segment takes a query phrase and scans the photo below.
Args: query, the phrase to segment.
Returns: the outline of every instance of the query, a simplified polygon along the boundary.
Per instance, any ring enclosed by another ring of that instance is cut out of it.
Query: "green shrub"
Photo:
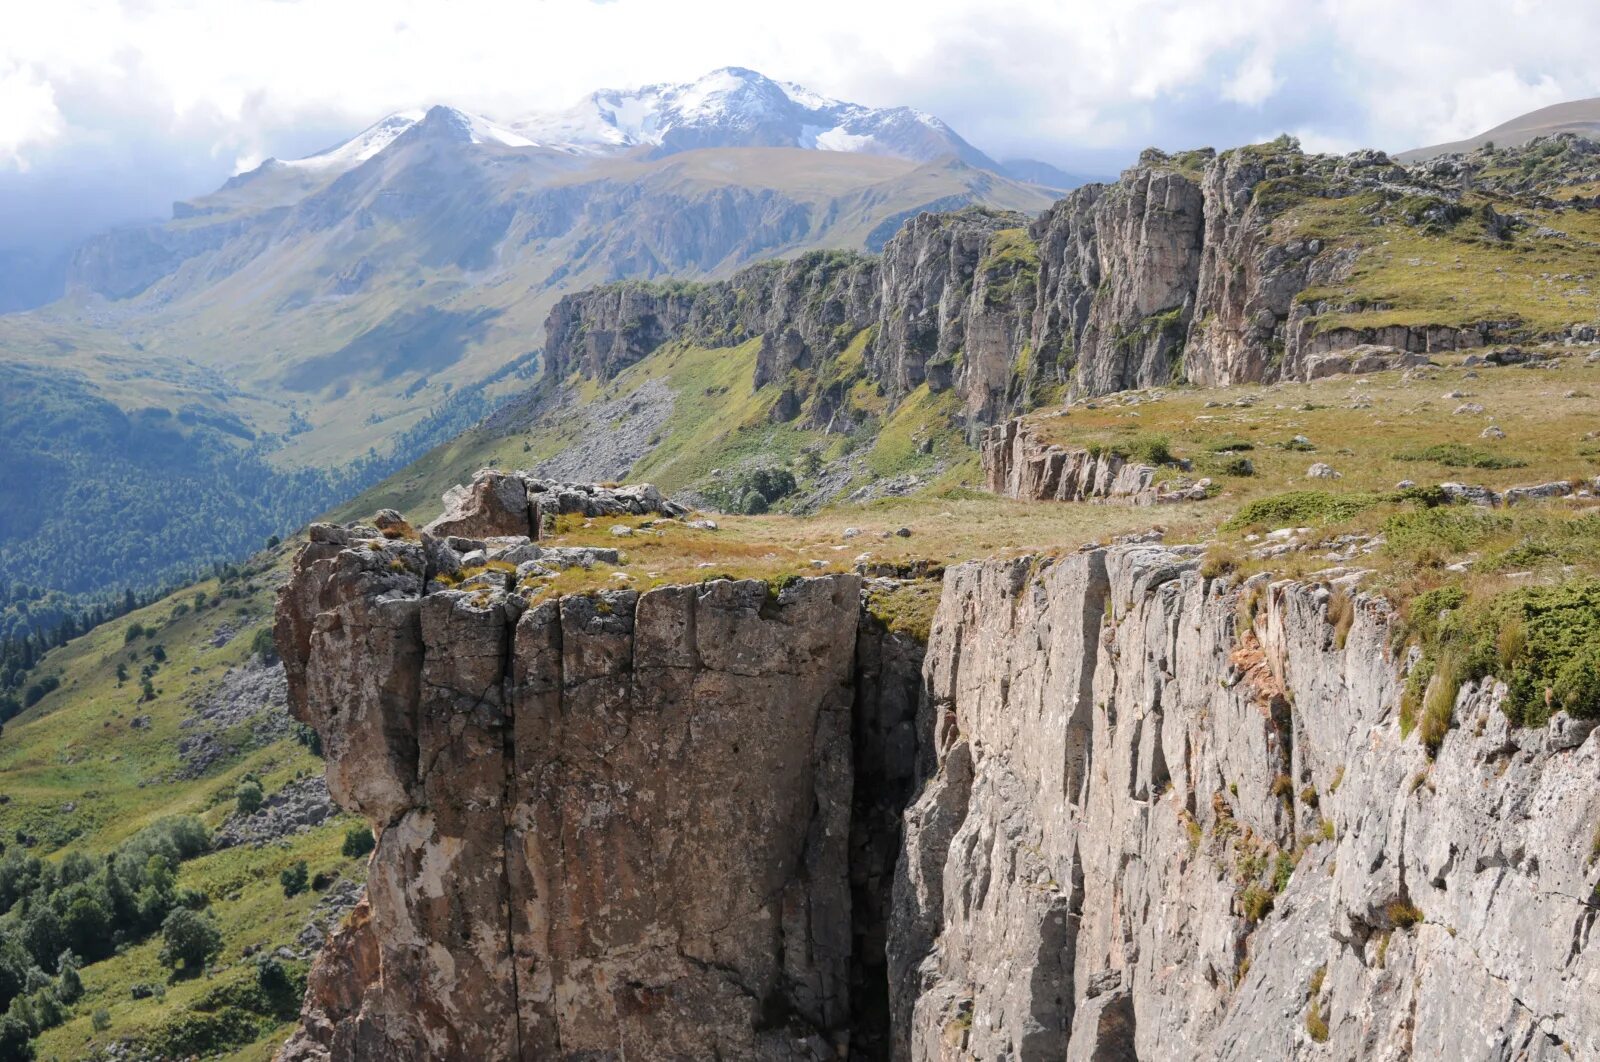
[[[223,937],[211,916],[180,907],[170,911],[162,925],[163,946],[160,952],[160,961],[165,965],[183,972],[197,972],[221,952]]]
[[[13,1060],[17,1062],[29,1062],[36,1057],[32,1041],[33,1030],[27,1022],[13,1012],[0,1016],[0,1059]]]
[[[1127,455],[1134,460],[1151,465],[1163,465],[1173,463],[1175,459],[1170,447],[1170,439],[1164,434],[1140,434],[1127,444]]]
[[[758,514],[768,511],[770,505],[792,494],[799,487],[795,475],[786,468],[763,466],[742,468],[706,491],[707,498],[720,509],[748,514]]]
[[[1397,513],[1384,520],[1383,531],[1386,538],[1385,552],[1398,556],[1418,556],[1425,552],[1442,550],[1454,553],[1461,553],[1476,549],[1492,536],[1503,533],[1513,527],[1513,517],[1507,513],[1488,510],[1473,506],[1444,506]]]
[[[99,1007],[94,1010],[91,1016],[91,1025],[95,1033],[103,1033],[111,1027],[111,1019],[110,1012],[104,1007]]]
[[[1600,578],[1552,585],[1521,587],[1501,592],[1483,601],[1470,602],[1460,587],[1445,587],[1419,595],[1406,608],[1407,629],[1423,650],[1423,658],[1410,676],[1402,709],[1402,726],[1415,721],[1419,706],[1428,725],[1423,740],[1441,739],[1448,724],[1446,698],[1452,703],[1459,684],[1495,676],[1509,688],[1502,707],[1516,725],[1542,726],[1554,711],[1565,710],[1577,717],[1600,717]],[[1433,674],[1439,674],[1441,682],[1429,686]]]
[[[308,884],[309,876],[307,864],[304,860],[299,860],[280,873],[280,882],[285,898],[293,897],[305,891]]]
[[[1432,462],[1454,468],[1469,468],[1487,470],[1499,470],[1526,467],[1527,461],[1456,443],[1435,444],[1416,450],[1399,452],[1394,455],[1396,460],[1411,462]]]
[[[375,846],[375,838],[371,829],[364,824],[350,827],[346,832],[341,849],[342,855],[348,858],[359,858],[371,852]]]
[[[264,664],[271,664],[277,661],[278,655],[271,627],[264,627],[255,633],[252,639],[250,649],[251,653]]]
[[[1359,492],[1339,494],[1315,490],[1297,490],[1258,499],[1246,504],[1223,527],[1226,531],[1255,526],[1294,526],[1346,520],[1380,503],[1383,499],[1380,495]]]
[[[259,1037],[263,1024],[261,1017],[241,1008],[229,1006],[212,1013],[187,1010],[179,1013],[159,1026],[142,1040],[142,1046],[163,1058],[211,1057],[223,1054],[253,1042]]]
[[[1245,888],[1240,895],[1240,908],[1247,921],[1252,924],[1260,922],[1271,910],[1274,900],[1272,892],[1268,889],[1257,885],[1252,885]]]
[[[262,788],[256,780],[245,780],[239,784],[235,790],[236,812],[241,815],[251,815],[261,807],[264,797]]]

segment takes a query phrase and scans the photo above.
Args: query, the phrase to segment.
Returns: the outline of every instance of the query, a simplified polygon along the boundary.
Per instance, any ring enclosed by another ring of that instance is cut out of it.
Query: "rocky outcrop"
[[[850,252],[807,253],[792,260],[763,263],[746,268],[727,281],[704,284],[650,284],[627,281],[564,296],[552,310],[546,324],[546,358],[550,373],[561,378],[575,371],[594,378],[609,378],[672,339],[730,346],[760,337],[756,386],[780,378],[789,368],[808,367],[823,355],[837,353],[849,339],[876,319],[875,260]]]
[[[424,591],[428,548],[404,539],[361,538],[331,527],[314,533],[281,597],[278,633],[291,677],[292,708],[323,735],[332,794],[380,833],[369,877],[370,920],[350,930],[325,961],[370,974],[358,1002],[346,990],[308,997],[305,1024],[287,1057],[488,1059],[664,1057],[837,1058],[851,1039],[852,885],[887,900],[895,832],[881,823],[853,838],[854,706],[860,583],[853,575],[803,579],[778,590],[747,580],[536,601],[517,591]],[[864,720],[862,741],[899,750],[916,709],[904,703],[906,669],[884,661],[882,648],[870,679],[887,707]],[[871,772],[893,823],[910,787],[910,759],[880,751]],[[861,883],[852,883],[852,843],[862,852]]]
[[[1157,481],[1158,467],[1133,461],[1113,449],[1091,449],[1047,443],[1040,438],[1033,424],[1019,417],[984,430],[979,447],[987,490],[1009,498],[1037,501],[1120,501],[1142,506],[1199,500],[1209,497],[1211,480],[1180,477]]]
[[[547,599],[511,579],[448,590],[430,575],[448,544],[318,526],[281,595],[277,631],[296,713],[322,734],[332,795],[378,830],[367,903],[320,957],[289,1058],[1186,1059],[1588,1058],[1600,1053],[1600,953],[1591,949],[1600,745],[1593,723],[1558,713],[1547,728],[1512,728],[1494,681],[1464,684],[1436,752],[1402,731],[1398,703],[1416,654],[1396,654],[1396,614],[1345,568],[1302,580],[1205,578],[1199,549],[1146,542],[951,567],[926,649],[864,613],[858,577],[713,582]]]
[[[1039,313],[1034,323],[1034,349],[1072,376],[1076,393],[1095,394],[1170,383],[1196,307],[1195,288],[1207,239],[1205,202],[1198,184],[1183,173],[1147,163],[1125,173],[1115,185],[1076,192],[1047,211],[1033,226],[1041,251]]]
[[[510,536],[539,537],[542,517],[572,514],[588,517],[658,515],[676,517],[687,515],[688,509],[666,498],[651,484],[609,487],[594,484],[557,482],[539,478],[530,473],[486,469],[478,471],[470,485],[457,485],[444,495],[445,511],[423,529],[432,535],[475,539]]]
[[[863,355],[870,374],[895,401],[926,382],[935,391],[957,388],[971,417],[985,423],[1018,402],[1017,355],[1027,342],[1036,288],[1037,257],[1024,215],[969,207],[949,214],[920,213],[898,231],[878,258],[842,252],[818,252],[746,268],[728,281],[699,285],[615,284],[563,297],[546,324],[546,359],[551,372],[561,378],[574,371],[606,379],[671,340],[730,346],[759,338],[753,387],[783,381],[792,371],[816,369],[840,354],[864,329],[874,330]]]
[[[1058,395],[1087,396],[1187,381],[1209,386],[1313,378],[1339,371],[1375,371],[1392,360],[1477,346],[1518,331],[1517,321],[1361,325],[1362,315],[1394,308],[1319,295],[1350,280],[1358,252],[1277,224],[1286,210],[1314,198],[1329,201],[1365,196],[1372,224],[1427,225],[1453,223],[1465,216],[1459,183],[1440,184],[1428,171],[1401,168],[1379,151],[1339,156],[1306,155],[1288,140],[1223,152],[1147,153],[1115,183],[1079,187],[1031,222],[1020,215],[981,209],[919,214],[901,227],[877,257],[820,253],[746,269],[729,281],[696,286],[624,284],[568,296],[549,317],[546,351],[553,372],[610,376],[671,339],[717,344],[762,341],[753,386],[782,381],[791,370],[817,368],[846,349],[851,339],[871,327],[863,352],[866,374],[893,404],[920,387],[957,391],[968,427],[985,426]],[[1386,361],[1369,348],[1383,345],[1400,353]]]
[[[1198,551],[1138,545],[1065,557],[973,563],[950,570],[929,646],[927,672],[939,763],[910,812],[889,940],[900,1059],[1571,1058],[1600,1054],[1600,953],[1589,947],[1594,872],[1588,852],[1600,801],[1592,782],[1600,757],[1591,724],[1558,718],[1548,729],[1515,731],[1497,706],[1503,687],[1467,685],[1458,696],[1453,728],[1434,759],[1398,725],[1399,687],[1408,661],[1390,655],[1393,614],[1378,600],[1357,596],[1348,632],[1337,633],[1323,585],[1255,580],[1243,588],[1200,576]]]

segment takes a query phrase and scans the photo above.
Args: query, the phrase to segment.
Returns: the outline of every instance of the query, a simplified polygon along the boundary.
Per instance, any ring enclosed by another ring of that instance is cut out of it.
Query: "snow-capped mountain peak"
[[[307,170],[328,170],[350,168],[377,154],[424,117],[422,110],[403,110],[386,116],[345,142],[304,158],[282,161],[282,165]]]
[[[534,141],[488,119],[450,107],[439,105],[424,111],[418,109],[398,111],[383,118],[343,143],[301,159],[282,161],[281,166],[312,171],[333,171],[351,169],[376,155],[414,127],[425,122],[435,126],[451,138],[477,144],[494,144],[510,147],[537,147]]]
[[[995,165],[934,116],[908,108],[875,109],[826,97],[799,85],[775,81],[746,68],[725,67],[688,83],[649,85],[636,90],[600,90],[566,111],[533,115],[511,124],[513,131],[556,149],[592,156],[645,147],[656,155],[704,147],[780,146],[893,155],[923,162],[951,154],[988,169]]]
[[[995,171],[998,166],[933,115],[907,107],[873,108],[833,99],[796,84],[776,81],[746,68],[725,67],[686,83],[649,85],[634,90],[598,90],[566,111],[538,113],[505,124],[447,106],[393,112],[341,144],[304,158],[263,164],[262,172],[285,168],[319,176],[339,174],[369,160],[412,131],[459,142],[513,148],[542,147],[580,156],[604,156],[637,151],[656,157],[699,148],[748,147],[785,147],[894,156],[922,163],[953,155],[972,165]]]
[[[437,128],[451,138],[474,144],[486,144],[518,148],[539,146],[536,142],[488,119],[446,106],[435,106],[428,111],[420,124]]]

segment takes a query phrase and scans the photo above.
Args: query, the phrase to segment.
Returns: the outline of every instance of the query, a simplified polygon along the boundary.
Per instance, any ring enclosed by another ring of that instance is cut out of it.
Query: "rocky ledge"
[[[1031,422],[1018,417],[985,430],[980,441],[980,455],[988,491],[1015,499],[1043,501],[1119,501],[1140,506],[1200,500],[1210,496],[1212,481],[1207,479],[1194,480],[1183,476],[1158,481],[1159,468],[1132,461],[1118,452],[1048,444],[1040,439]]]
[[[471,537],[524,536],[536,540],[541,534],[543,517],[575,514],[587,517],[614,515],[657,515],[675,517],[687,515],[687,509],[665,498],[652,484],[624,486],[550,481],[529,473],[481,469],[469,485],[458,485],[444,495],[445,512],[423,529],[434,535]],[[380,530],[402,524],[399,514],[386,509],[377,522]]]
[[[1397,618],[1347,567],[1304,581],[1207,579],[1198,549],[1139,542],[1071,554],[969,563],[948,569],[927,648],[885,630],[863,607],[857,576],[697,584],[539,600],[503,586],[429,587],[428,543],[325,529],[306,546],[280,599],[277,629],[294,711],[322,734],[332,795],[378,830],[367,901],[321,953],[289,1059],[837,1059],[1552,1059],[1600,1057],[1600,951],[1593,950],[1600,750],[1593,723],[1559,713],[1542,729],[1511,727],[1496,683],[1463,685],[1435,752],[1402,731],[1398,701],[1415,656],[1394,650]]]

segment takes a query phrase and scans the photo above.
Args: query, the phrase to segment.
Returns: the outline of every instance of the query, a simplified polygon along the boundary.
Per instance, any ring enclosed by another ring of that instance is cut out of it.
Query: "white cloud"
[[[0,163],[22,168],[27,166],[26,149],[49,142],[62,132],[62,119],[56,105],[52,88],[31,69],[19,65],[7,66],[0,62]]]
[[[1233,76],[1224,83],[1221,94],[1223,99],[1253,107],[1258,107],[1267,102],[1283,83],[1275,72],[1272,54],[1265,49],[1257,49],[1238,67]]]
[[[0,43],[0,160],[27,161],[52,144],[161,139],[226,173],[237,162],[316,149],[307,136],[354,130],[389,111],[444,101],[502,119],[564,105],[596,87],[688,78],[734,63],[870,104],[911,104],[938,113],[979,146],[996,154],[1027,152],[1060,159],[1083,153],[1129,159],[1143,144],[1228,146],[1262,128],[1296,128],[1309,142],[1401,148],[1468,134],[1546,102],[1600,93],[1600,69],[1589,55],[1600,34],[1600,6],[1586,0],[1462,0],[1443,15],[1434,0],[820,0],[797,7],[734,0],[157,0],[59,0],[51,5],[11,6]]]

